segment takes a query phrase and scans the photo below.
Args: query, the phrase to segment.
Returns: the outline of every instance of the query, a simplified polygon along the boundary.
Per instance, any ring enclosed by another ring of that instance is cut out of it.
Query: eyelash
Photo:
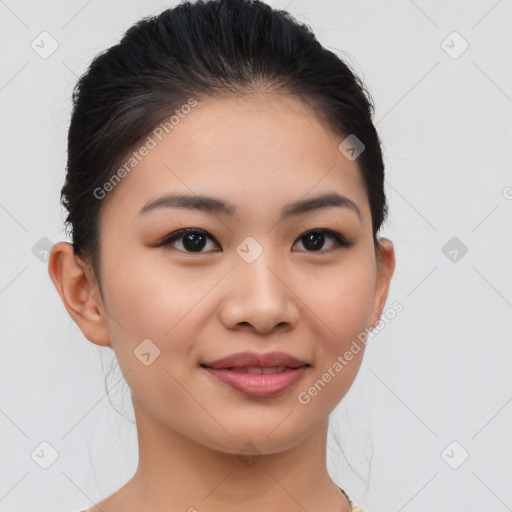
[[[306,250],[301,252],[316,253],[327,253],[344,248],[346,249],[354,245],[354,241],[349,241],[339,233],[335,231],[327,229],[313,229],[307,231],[298,237],[294,245],[302,238],[310,234],[315,233],[323,234],[334,239],[336,245],[332,248],[327,250],[311,251]],[[158,243],[157,247],[166,247],[171,246],[177,240],[183,239],[186,236],[192,234],[200,234],[208,238],[213,241],[218,245],[220,245],[213,237],[203,230],[195,228],[187,228],[176,231]],[[196,252],[176,249],[187,254],[201,254],[210,252],[212,251],[200,251]]]

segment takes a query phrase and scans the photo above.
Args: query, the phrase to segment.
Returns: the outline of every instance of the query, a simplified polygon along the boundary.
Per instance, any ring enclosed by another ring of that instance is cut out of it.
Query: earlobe
[[[72,244],[65,242],[59,242],[53,246],[48,265],[48,272],[66,309],[88,340],[98,345],[111,346],[103,307],[97,283],[90,267],[81,261],[79,257],[75,255]]]
[[[384,238],[379,238],[380,248],[377,254],[377,278],[372,315],[370,326],[373,328],[379,321],[383,311],[387,298],[395,266],[395,256],[393,244],[391,240]]]

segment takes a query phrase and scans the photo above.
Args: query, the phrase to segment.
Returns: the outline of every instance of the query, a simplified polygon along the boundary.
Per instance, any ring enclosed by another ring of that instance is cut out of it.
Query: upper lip
[[[272,352],[266,353],[246,352],[232,354],[212,362],[203,363],[200,365],[212,368],[232,368],[259,367],[263,368],[268,367],[277,367],[281,366],[295,368],[306,366],[310,366],[309,364],[284,352]]]

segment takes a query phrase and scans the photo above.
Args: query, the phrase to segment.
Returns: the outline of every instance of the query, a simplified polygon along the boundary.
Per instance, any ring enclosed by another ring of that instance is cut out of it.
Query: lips
[[[225,369],[238,373],[250,374],[255,375],[269,375],[274,374],[281,373],[291,368],[283,365],[278,367],[231,367]]]
[[[283,352],[275,352],[264,354],[260,354],[253,352],[245,352],[231,355],[215,361],[206,363],[201,365],[207,372],[217,380],[237,391],[251,397],[258,398],[270,397],[279,395],[295,385],[303,376],[306,371],[311,365],[301,360]]]
[[[304,366],[310,366],[308,363],[286,353],[282,352],[259,353],[255,352],[243,352],[230,355],[215,361],[203,363],[201,366],[218,369],[229,369],[235,371],[241,371],[241,369],[247,369],[255,372],[259,369],[274,369],[273,373],[279,373],[283,368],[298,368]],[[247,371],[243,373],[251,373]]]

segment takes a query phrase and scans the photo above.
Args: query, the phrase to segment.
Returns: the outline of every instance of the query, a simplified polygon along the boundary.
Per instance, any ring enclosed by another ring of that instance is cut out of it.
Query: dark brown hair
[[[66,226],[71,229],[74,252],[91,265],[99,282],[99,213],[104,201],[93,192],[108,181],[137,144],[149,134],[158,124],[191,98],[199,99],[228,94],[238,95],[262,90],[293,95],[314,108],[317,115],[332,131],[343,138],[354,134],[364,145],[364,150],[357,158],[368,196],[372,219],[375,248],[379,248],[376,235],[388,212],[384,190],[384,169],[379,137],[372,122],[373,106],[370,95],[361,81],[338,56],[321,45],[308,26],[299,23],[287,12],[273,9],[261,1],[237,0],[213,0],[183,3],[156,16],[144,18],[130,28],[119,43],[96,56],[74,89],[72,114],[68,137],[68,155],[66,180],[61,193],[61,202],[67,210]]]

